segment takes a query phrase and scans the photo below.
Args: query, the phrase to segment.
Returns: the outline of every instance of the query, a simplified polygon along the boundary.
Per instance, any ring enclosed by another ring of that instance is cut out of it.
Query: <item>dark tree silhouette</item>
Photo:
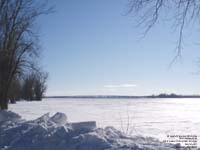
[[[51,9],[45,9],[45,4],[39,4],[35,2],[37,1],[31,0],[0,0],[0,109],[8,109],[8,94],[10,86],[14,79],[16,79],[19,75],[24,73],[27,68],[32,68],[34,61],[35,57],[40,54],[40,49],[38,49],[38,40],[36,35],[33,30],[34,24],[37,18],[42,14],[48,13]]]
[[[41,100],[44,95],[44,94],[46,90],[46,82],[48,75],[47,73],[43,72],[39,71],[41,72],[37,72],[35,75],[35,81],[34,88],[35,98],[33,99],[37,100]]]
[[[31,74],[26,76],[22,84],[22,91],[21,89],[22,93],[21,98],[29,101],[36,100],[38,101],[41,100],[46,90],[46,82],[48,75],[47,73],[40,71],[36,70],[38,71],[31,73]]]
[[[31,75],[27,75],[24,80],[22,84],[22,95],[21,97],[26,100],[30,101],[34,99],[34,88],[33,90],[35,77],[32,73]]]
[[[21,84],[21,79],[18,78],[14,78],[11,83],[8,93],[8,97],[11,103],[15,103],[16,101],[20,100],[21,96],[22,89]]]
[[[171,22],[172,23],[172,27],[174,27],[179,30],[178,31],[179,35],[177,43],[177,48],[176,46],[177,53],[175,57],[172,62],[173,63],[177,58],[181,56],[181,52],[183,40],[184,30],[186,26],[187,25],[197,23],[199,26],[200,22],[200,1],[198,0],[129,0],[129,8],[128,13],[133,13],[139,20],[138,19],[138,24],[139,26],[143,26],[145,28],[144,35],[158,22],[161,18]]]

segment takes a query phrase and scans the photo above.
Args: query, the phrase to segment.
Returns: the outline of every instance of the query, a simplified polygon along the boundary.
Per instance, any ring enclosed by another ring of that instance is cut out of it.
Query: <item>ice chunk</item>
[[[43,115],[35,120],[31,121],[32,122],[38,123],[47,122],[50,118],[49,113],[47,113]]]
[[[96,122],[94,121],[90,121],[86,122],[72,123],[70,124],[73,130],[82,130],[83,129],[88,130],[92,130],[96,128]]]
[[[67,116],[63,113],[57,112],[55,115],[50,118],[50,120],[54,122],[58,125],[63,125],[67,123]]]
[[[76,147],[80,150],[102,150],[106,149],[111,148],[111,144],[103,137],[98,134],[99,133],[93,132],[89,132],[91,133],[81,134],[77,137],[72,140],[74,140],[73,143],[77,143],[78,146]]]

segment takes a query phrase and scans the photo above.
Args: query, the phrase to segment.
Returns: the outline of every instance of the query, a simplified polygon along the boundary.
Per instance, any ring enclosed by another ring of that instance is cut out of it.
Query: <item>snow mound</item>
[[[0,109],[0,122],[12,121],[17,120],[22,118],[17,114],[10,111],[1,111]]]
[[[136,136],[132,137],[128,136],[112,127],[107,127],[103,129],[96,127],[96,122],[92,121],[91,122],[69,123],[65,114],[61,113],[56,113],[54,116],[50,117],[48,113],[35,120],[29,121],[22,120],[20,116],[12,112],[4,111],[0,111],[0,149],[3,150],[131,150],[172,150],[179,149],[178,145],[166,144],[152,138],[148,138]]]

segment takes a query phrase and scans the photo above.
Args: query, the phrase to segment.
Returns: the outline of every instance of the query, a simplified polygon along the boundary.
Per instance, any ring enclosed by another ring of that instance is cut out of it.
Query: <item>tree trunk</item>
[[[1,110],[7,110],[8,108],[8,100],[6,94],[7,93],[2,93],[1,91],[0,98],[0,106]]]
[[[1,86],[3,87],[0,91],[0,106],[1,110],[7,110],[8,108],[8,100],[7,93],[8,92],[6,87],[5,89],[5,86]]]
[[[1,109],[3,110],[7,110],[8,108],[8,103],[6,99],[4,99],[3,98],[2,103]]]

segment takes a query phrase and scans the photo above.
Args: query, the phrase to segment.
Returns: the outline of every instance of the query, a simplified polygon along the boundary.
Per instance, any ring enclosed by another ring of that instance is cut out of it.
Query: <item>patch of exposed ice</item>
[[[153,138],[148,138],[137,136],[128,136],[112,127],[107,127],[103,129],[96,127],[96,122],[93,121],[89,122],[71,123],[67,122],[67,116],[62,113],[57,113],[51,117],[48,113],[35,120],[29,121],[22,120],[20,116],[12,112],[4,111],[0,111],[0,149],[3,150],[131,150],[169,150],[173,150],[178,149],[176,145],[162,143],[157,140]]]

